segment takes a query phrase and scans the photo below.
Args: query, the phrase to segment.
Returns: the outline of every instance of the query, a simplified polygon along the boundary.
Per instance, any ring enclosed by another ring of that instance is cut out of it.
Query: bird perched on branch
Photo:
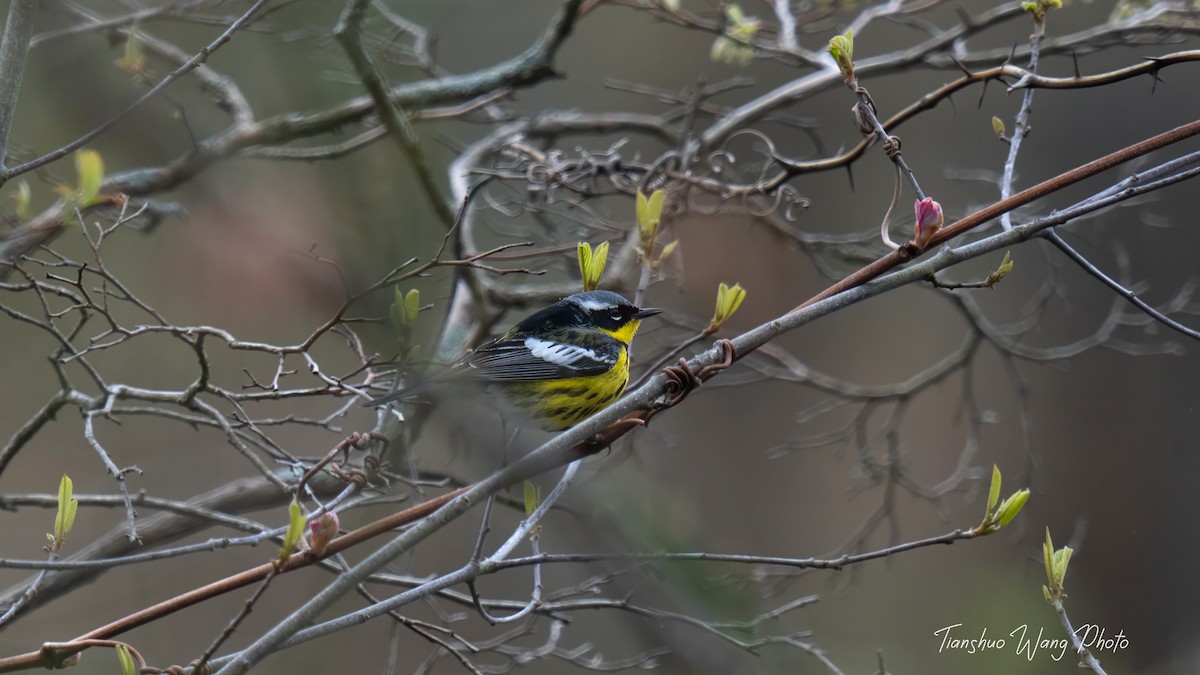
[[[529,316],[500,337],[481,346],[458,364],[419,385],[386,395],[367,404],[374,407],[405,398],[451,381],[474,380],[493,385],[519,410],[550,431],[559,431],[575,425],[618,399],[628,383],[630,367],[629,346],[643,319],[659,313],[660,309],[637,307],[617,293],[597,290],[571,295]]]

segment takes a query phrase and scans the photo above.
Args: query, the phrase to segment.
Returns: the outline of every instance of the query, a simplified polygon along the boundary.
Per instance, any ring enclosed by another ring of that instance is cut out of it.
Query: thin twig
[[[1056,230],[1047,230],[1041,236],[1049,241],[1087,273],[1100,281],[1154,320],[1184,336],[1196,340],[1200,340],[1200,331],[1188,327],[1173,319],[1144,301],[1131,289],[1126,287],[1101,270],[1062,238]]]
[[[1016,115],[1012,133],[1008,140],[1009,149],[1003,168],[1003,173],[1000,185],[1001,191],[1000,199],[1006,199],[1012,195],[1016,164],[1023,140],[1030,133],[1030,119],[1035,88],[1029,87],[1023,91],[1021,104]],[[1041,19],[1035,15],[1034,22],[1034,31],[1030,38],[1030,50],[1028,71],[1031,75],[1037,73],[1040,50],[1044,35],[1044,15]],[[1001,215],[1000,221],[1002,228],[1006,230],[1011,229],[1011,211]]]
[[[1071,642],[1073,651],[1077,654],[1080,660],[1080,666],[1088,669],[1097,675],[1106,675],[1106,671],[1101,666],[1099,662],[1090,652],[1076,631],[1072,626],[1061,599],[1053,600],[1053,605],[1065,632]]]
[[[454,223],[454,214],[436,182],[420,148],[419,139],[407,115],[401,112],[389,95],[388,88],[381,74],[363,43],[363,22],[369,0],[351,0],[342,13],[334,32],[347,54],[375,103],[377,112],[388,132],[409,162],[434,210],[445,227],[449,228]]]

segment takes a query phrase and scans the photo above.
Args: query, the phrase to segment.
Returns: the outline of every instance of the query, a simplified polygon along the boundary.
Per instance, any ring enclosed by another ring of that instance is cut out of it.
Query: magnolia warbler
[[[461,362],[421,385],[395,392],[372,401],[367,405],[376,406],[412,396],[443,381],[465,378],[492,384],[520,411],[552,432],[573,426],[616,400],[623,392],[628,382],[630,366],[629,346],[642,320],[662,311],[654,308],[638,308],[616,292],[590,291],[569,296],[526,318],[500,337],[479,347]]]

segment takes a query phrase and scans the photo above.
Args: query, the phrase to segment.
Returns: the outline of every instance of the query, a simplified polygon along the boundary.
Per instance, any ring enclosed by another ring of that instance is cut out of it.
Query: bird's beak
[[[664,310],[657,308],[641,308],[632,317],[639,320],[661,313]]]

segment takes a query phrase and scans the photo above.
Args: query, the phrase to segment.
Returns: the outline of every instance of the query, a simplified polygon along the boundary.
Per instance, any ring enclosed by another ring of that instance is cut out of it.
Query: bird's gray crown
[[[573,295],[565,299],[569,303],[573,304],[588,312],[609,310],[630,305],[629,301],[622,296],[612,291],[597,290]]]

